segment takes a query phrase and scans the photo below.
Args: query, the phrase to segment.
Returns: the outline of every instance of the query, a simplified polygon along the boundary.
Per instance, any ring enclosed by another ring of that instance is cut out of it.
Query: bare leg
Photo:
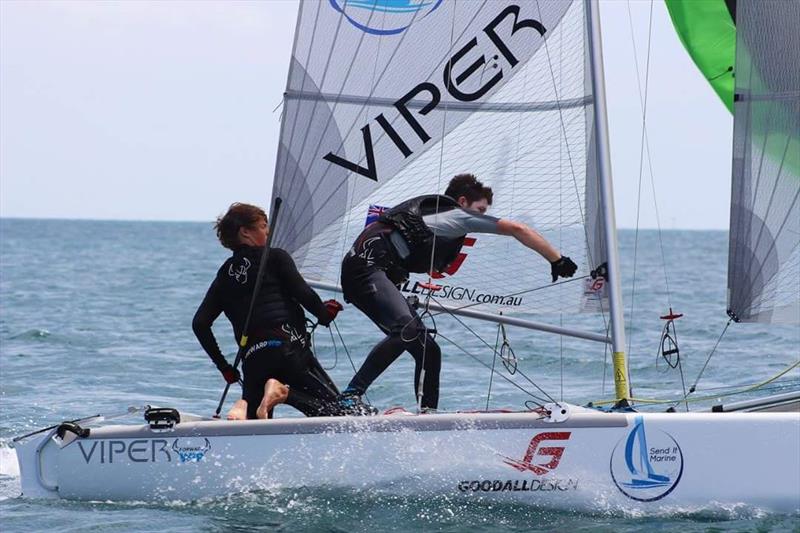
[[[247,420],[247,402],[243,399],[238,399],[228,413],[226,418],[229,420]]]
[[[264,386],[264,396],[257,410],[257,417],[260,419],[266,419],[275,406],[286,401],[289,393],[289,387],[275,379],[269,379]]]

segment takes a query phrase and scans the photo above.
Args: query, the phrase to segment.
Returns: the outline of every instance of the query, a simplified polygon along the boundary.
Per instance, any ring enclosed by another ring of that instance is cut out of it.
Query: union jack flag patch
[[[374,222],[378,220],[378,219],[383,213],[389,209],[389,207],[372,204],[369,206],[365,223],[365,227]]]

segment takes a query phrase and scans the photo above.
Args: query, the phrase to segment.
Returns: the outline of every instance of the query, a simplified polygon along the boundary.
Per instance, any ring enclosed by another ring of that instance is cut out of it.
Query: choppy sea
[[[213,413],[224,383],[190,331],[191,318],[225,254],[208,223],[177,223],[0,219],[0,528],[4,531],[251,531],[408,531],[800,531],[800,515],[772,514],[743,503],[728,509],[688,509],[667,514],[558,512],[517,504],[492,504],[449,498],[426,498],[325,489],[255,492],[208,502],[161,504],[110,502],[33,501],[19,498],[19,477],[12,437],[67,419],[99,413],[115,414],[133,405],[154,404],[202,414]],[[632,380],[638,397],[677,397],[695,381],[726,324],[727,233],[711,231],[638,232],[620,231]],[[508,334],[520,368],[551,396],[582,404],[611,396],[610,357],[597,345],[581,341],[555,339],[536,332],[509,328]],[[771,378],[800,358],[800,327],[732,324],[723,337],[700,380],[695,395],[712,397]],[[441,407],[446,410],[486,408],[492,352],[453,322],[441,317],[436,326],[459,337],[462,346],[481,362],[444,343]],[[348,350],[326,330],[316,333],[317,355],[342,388],[353,374],[347,351],[357,366],[381,335],[351,306],[337,320]],[[414,404],[411,357],[403,356],[368,391],[371,402],[380,407]],[[663,315],[671,307],[685,316],[676,323],[683,375],[658,358]],[[490,407],[522,408],[527,397],[505,380],[493,380]],[[799,386],[800,372],[797,368],[766,387],[771,393]],[[214,330],[232,360],[235,348],[229,325],[221,318]],[[493,345],[497,331],[494,325],[470,323],[477,333]],[[558,324],[566,317],[535,317]],[[297,416],[285,407],[277,416]],[[534,258],[531,269],[547,266]]]

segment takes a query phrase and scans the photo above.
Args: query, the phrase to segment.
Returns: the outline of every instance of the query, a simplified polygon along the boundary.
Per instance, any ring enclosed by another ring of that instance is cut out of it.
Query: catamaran
[[[689,412],[644,412],[630,390],[610,167],[598,0],[326,0],[301,3],[283,110],[273,194],[284,206],[274,228],[274,245],[290,251],[304,276],[321,289],[338,290],[340,258],[371,217],[413,195],[441,192],[448,178],[464,169],[486,178],[495,192],[496,214],[528,222],[583,267],[575,281],[551,283],[544,270],[528,269],[529,251],[490,234],[468,239],[459,258],[445,272],[414,276],[402,287],[423,314],[490,321],[501,327],[522,327],[595,342],[599,352],[611,347],[615,395],[612,405],[602,410],[544,398],[517,412],[416,413],[403,410],[376,415],[230,422],[188,415],[169,408],[147,408],[144,423],[99,425],[112,417],[72,420],[15,440],[24,497],[96,500],[195,500],[260,489],[324,486],[523,501],[546,507],[576,509],[708,507],[742,504],[791,512],[800,508],[800,391]],[[718,2],[720,6],[736,4],[728,25],[736,24],[735,129],[728,312],[732,320],[800,323],[799,267],[800,89],[796,68],[800,3]],[[505,363],[490,371],[507,379],[519,368],[506,342],[493,353]],[[576,325],[536,322],[530,316],[550,312],[576,319]],[[665,353],[677,350],[667,328]],[[764,38],[786,45],[765,51]]]

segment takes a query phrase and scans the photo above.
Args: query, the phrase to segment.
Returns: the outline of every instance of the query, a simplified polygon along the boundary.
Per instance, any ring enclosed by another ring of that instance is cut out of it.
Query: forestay
[[[797,30],[797,22],[800,18],[800,2],[773,2],[739,1],[736,5],[736,27],[737,37],[733,175],[728,290],[729,313],[734,319],[743,321],[800,323],[800,204],[800,68],[800,34]]]
[[[273,195],[282,197],[286,203],[274,242],[290,252],[306,278],[338,285],[341,260],[371,215],[415,195],[443,192],[451,176],[469,171],[494,189],[494,204],[489,214],[527,222],[579,265],[577,276],[585,275],[604,261],[592,146],[592,103],[583,1],[427,0],[334,0],[301,3],[286,94]],[[491,235],[471,235],[455,265],[433,281],[443,288],[434,294],[439,303],[487,310],[574,311],[586,306],[586,279],[552,286],[547,262],[512,239]],[[425,294],[415,282],[429,280],[423,275],[413,276],[403,290]]]

